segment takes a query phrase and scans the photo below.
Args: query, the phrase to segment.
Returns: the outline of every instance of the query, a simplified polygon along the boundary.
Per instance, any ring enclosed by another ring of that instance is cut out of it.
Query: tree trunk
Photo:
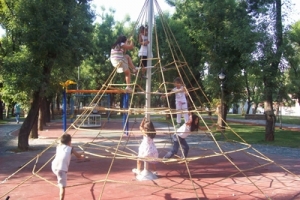
[[[275,124],[276,118],[274,114],[273,109],[272,88],[272,79],[271,81],[270,78],[266,81],[265,79],[265,95],[266,99],[264,103],[264,112],[266,121],[265,130],[265,141],[274,141],[275,137],[274,135],[275,129]]]
[[[265,108],[266,127],[265,130],[265,140],[268,141],[274,141],[275,137],[274,135],[275,131],[275,126],[276,118],[273,111],[273,91],[276,86],[275,81],[273,77],[277,77],[278,68],[282,54],[283,50],[282,48],[283,44],[282,25],[281,5],[281,0],[276,0],[276,23],[275,28],[276,42],[275,41],[276,47],[276,51],[274,55],[273,53],[273,58],[271,64],[271,66],[268,77],[264,77],[265,93],[266,98],[265,105],[264,110]]]
[[[9,106],[5,105],[6,109],[4,110],[6,110],[5,114],[5,118],[8,119],[9,117]]]
[[[40,96],[40,92],[36,91],[38,92],[34,92],[33,97],[33,99],[30,110],[29,109],[28,115],[25,119],[20,129],[18,137],[18,148],[21,150],[28,150],[29,146],[28,140],[29,138],[30,132],[33,126],[37,119],[39,110]]]
[[[54,120],[55,118],[54,110],[54,106],[53,102],[51,102],[50,107],[50,111],[51,119]]]
[[[251,101],[248,100],[247,103],[247,109],[246,114],[249,114],[251,106]]]
[[[255,106],[253,110],[252,111],[253,114],[257,114],[258,103],[255,103]]]
[[[51,71],[52,67],[54,63],[55,54],[48,53],[48,59],[45,63],[43,67],[43,70],[42,74],[44,77],[40,85],[41,85],[38,91],[33,92],[33,100],[28,115],[25,119],[20,129],[18,139],[18,148],[21,150],[28,150],[29,146],[29,142],[28,141],[30,133],[35,123],[37,123],[40,105],[43,99],[45,93],[49,84]]]
[[[51,105],[52,98],[48,98],[50,99],[46,99],[45,106],[46,106],[45,109],[45,121],[44,122],[46,126],[46,123],[51,121],[51,114],[50,107],[52,104]]]
[[[3,120],[3,102],[4,101],[0,100],[0,120]]]
[[[227,104],[223,104],[223,108],[222,119],[223,117],[222,124],[222,128],[225,129],[226,125],[227,112],[228,108]]]
[[[41,106],[40,104],[38,119],[37,128],[39,131],[43,131],[43,124],[44,126],[43,121],[43,115],[42,108],[43,106],[41,101]]]
[[[33,125],[32,130],[31,128],[30,138],[37,139],[38,137],[38,120],[36,119],[34,124]],[[37,118],[39,117],[38,115]]]
[[[56,97],[56,107],[57,111],[60,111],[60,96],[57,92]]]
[[[10,111],[10,116],[14,116],[14,105],[16,104],[13,104]]]
[[[280,117],[279,112],[279,106],[280,108],[279,103],[276,103],[275,108],[275,112],[276,122],[279,122],[279,115]]]
[[[42,131],[44,126],[46,126],[46,110],[47,102],[46,98],[43,98],[41,104],[40,103],[39,117],[38,130]]]
[[[218,105],[216,110],[217,118],[217,123],[219,128],[223,127],[222,126],[222,112],[221,105]]]
[[[265,129],[266,133],[265,131],[265,140],[268,141],[274,141],[275,139],[275,133],[274,135],[275,129],[275,124],[276,118],[273,111],[271,110],[267,110],[269,111],[265,111],[266,126]]]

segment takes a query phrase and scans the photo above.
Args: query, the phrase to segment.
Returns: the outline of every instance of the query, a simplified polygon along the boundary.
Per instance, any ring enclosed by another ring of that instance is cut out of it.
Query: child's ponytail
[[[156,134],[156,131],[152,122],[153,121],[149,121],[147,120],[144,122],[144,126],[143,127],[145,131],[145,134],[152,139],[155,138]]]

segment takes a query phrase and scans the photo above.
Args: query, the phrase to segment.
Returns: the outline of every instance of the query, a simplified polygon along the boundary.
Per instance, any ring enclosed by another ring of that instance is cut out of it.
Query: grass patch
[[[273,142],[269,142],[265,141],[265,127],[261,126],[246,125],[240,124],[230,124],[230,126],[232,130],[228,129],[225,130],[225,136],[230,140],[235,140],[241,142],[243,141],[233,132],[235,132],[236,133],[248,143],[251,144],[260,144],[276,146],[287,147],[296,148],[300,148],[300,142],[299,144],[300,137],[300,133],[295,131],[284,130],[278,129],[275,130],[275,139]],[[215,136],[217,140],[224,140],[223,136],[222,135],[219,131],[215,131]]]
[[[10,117],[12,118],[5,118],[2,120],[0,120],[0,124],[7,124],[9,122],[15,122],[16,121],[14,117]]]
[[[0,124],[6,124],[8,122],[5,120],[0,120]]]
[[[298,116],[281,116],[281,122],[285,124],[293,124],[300,125],[300,117]],[[245,119],[245,116],[243,116],[240,114],[228,114],[227,117],[228,119],[232,118],[230,119]],[[277,117],[277,123],[279,123],[280,122]],[[216,117],[218,116],[213,116]]]

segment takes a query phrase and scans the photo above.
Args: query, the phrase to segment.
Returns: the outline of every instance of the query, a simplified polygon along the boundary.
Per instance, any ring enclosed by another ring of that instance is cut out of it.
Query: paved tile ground
[[[113,149],[105,150],[86,143],[91,142],[98,145],[105,144],[106,147],[111,144],[119,141],[120,135],[113,130],[120,130],[121,125],[120,121],[112,121],[104,125],[103,130],[112,133],[99,134],[106,137],[95,138],[99,131],[88,131],[76,132],[73,138],[73,145],[79,150],[78,145],[84,146],[88,157],[84,162],[72,158],[68,175],[68,186],[65,199],[79,200],[86,199],[126,199],[130,200],[147,199],[159,199],[175,200],[182,199],[186,200],[197,199],[205,200],[210,199],[241,199],[245,200],[255,199],[295,200],[300,198],[300,159],[279,156],[271,154],[267,156],[271,159],[266,161],[250,155],[246,152],[242,151],[230,154],[227,160],[224,156],[212,156],[216,152],[206,148],[194,148],[196,144],[191,145],[189,156],[194,157],[202,156],[204,157],[188,163],[180,163],[174,162],[168,163],[158,162],[158,179],[151,181],[137,181],[131,170],[136,164],[136,160],[126,159],[111,159]],[[62,132],[62,122],[51,122],[39,135],[39,139],[30,140],[31,151],[14,153],[9,150],[15,146],[18,127],[7,134],[3,134],[3,130],[0,125],[0,139],[5,142],[1,143],[0,166],[0,200],[10,196],[10,200],[18,199],[35,200],[45,199],[49,200],[58,199],[58,190],[55,177],[52,173],[48,162],[55,152],[55,146],[48,148]],[[169,140],[169,135],[163,134],[156,137],[157,145],[161,158],[171,145],[165,142]],[[123,137],[120,149],[127,144],[131,150],[137,151],[140,135],[129,138]],[[94,156],[90,154],[108,156],[107,158]],[[131,127],[139,124],[131,123]],[[124,152],[128,152],[128,149],[124,148]],[[163,124],[158,126],[163,129]],[[202,140],[198,144],[206,142]],[[204,155],[210,155],[207,159]],[[243,170],[241,174],[238,169]],[[264,164],[264,167],[257,167]],[[35,174],[31,173],[34,169]]]

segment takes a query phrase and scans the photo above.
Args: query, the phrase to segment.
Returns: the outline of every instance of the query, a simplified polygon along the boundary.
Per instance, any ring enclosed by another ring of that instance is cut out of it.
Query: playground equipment
[[[147,13],[148,18],[147,23],[149,28],[148,37],[154,44],[158,44],[157,37],[152,37],[156,32],[153,20],[153,3],[155,3],[159,15],[162,19],[163,25],[163,31],[166,37],[166,41],[170,48],[170,53],[174,59],[171,63],[164,63],[160,55],[159,48],[157,47],[157,54],[152,56],[152,43],[148,47],[148,55],[147,70],[147,77],[145,89],[139,82],[138,78],[141,68],[138,68],[137,76],[133,83],[131,84],[133,88],[132,92],[124,91],[125,84],[116,84],[116,67],[99,90],[94,91],[95,96],[90,103],[68,128],[64,127],[64,132],[67,133],[71,132],[74,138],[78,134],[94,134],[94,138],[90,141],[79,146],[87,155],[105,159],[110,159],[111,162],[108,168],[105,178],[96,181],[92,180],[83,184],[95,184],[99,182],[102,184],[101,193],[98,199],[102,198],[107,183],[112,183],[127,184],[131,186],[132,181],[121,181],[114,179],[117,176],[109,177],[116,160],[138,160],[136,146],[140,139],[141,134],[135,122],[130,121],[135,113],[141,113],[147,117],[155,119],[153,115],[165,116],[167,114],[172,118],[171,126],[166,125],[162,128],[157,130],[157,136],[160,141],[160,153],[163,154],[167,152],[168,145],[172,144],[172,139],[167,140],[163,136],[167,135],[170,136],[176,132],[173,116],[175,114],[190,112],[197,114],[201,120],[203,130],[189,136],[190,140],[191,149],[194,149],[194,154],[185,158],[179,156],[184,153],[180,144],[180,154],[166,161],[160,157],[154,161],[164,164],[182,164],[186,167],[184,174],[183,182],[189,182],[190,184],[184,188],[170,187],[168,189],[192,192],[195,198],[201,199],[199,194],[207,188],[201,186],[201,183],[195,184],[196,180],[199,176],[195,178],[193,173],[190,169],[190,163],[202,159],[221,157],[225,160],[227,165],[233,166],[235,170],[227,177],[222,176],[217,180],[206,185],[215,185],[215,190],[224,186],[216,184],[226,179],[230,179],[238,175],[245,177],[252,184],[253,188],[263,195],[266,199],[270,199],[268,195],[260,188],[259,184],[248,175],[248,172],[271,165],[275,165],[285,173],[292,175],[294,177],[299,177],[255,149],[242,138],[225,122],[227,127],[225,136],[231,134],[235,136],[236,140],[218,141],[215,136],[215,134],[202,115],[207,112],[201,100],[202,99],[209,100],[196,79],[195,74],[188,65],[168,25],[163,19],[163,14],[156,0],[146,0],[139,19],[149,10]],[[188,92],[187,97],[189,101],[189,111],[171,109],[169,98],[166,98],[166,106],[157,106],[151,101],[153,95],[170,95],[170,89],[172,83],[166,81],[166,73],[172,72],[177,76],[183,79],[186,85]],[[102,120],[100,129],[87,130],[85,127],[87,122],[94,115],[93,110],[104,111],[114,111],[122,113],[122,127],[118,127],[121,122],[116,120],[114,127],[110,129],[106,129],[111,121]],[[123,94],[123,108],[99,107],[99,102],[104,98],[106,94]],[[251,162],[254,166],[243,165],[237,160],[231,159],[230,155],[234,154],[239,152],[250,158]],[[158,177],[151,172],[145,169],[142,173],[137,176],[137,180],[152,180]],[[144,107],[140,108],[133,107],[135,96],[144,95],[146,100]],[[165,186],[157,182],[153,186],[151,181],[145,183],[133,185],[135,187],[144,186],[159,187],[165,190]],[[64,85],[65,93],[83,93],[89,91],[77,90],[67,90],[67,85]],[[39,171],[33,171],[33,176],[41,178]],[[154,78],[161,85],[151,85]],[[148,158],[143,158],[146,167],[150,159]],[[206,143],[201,140],[204,136],[210,140]],[[200,154],[199,149],[203,150],[204,147],[206,154]],[[55,143],[45,150],[45,151],[55,144]],[[152,68],[155,73],[151,72]]]

